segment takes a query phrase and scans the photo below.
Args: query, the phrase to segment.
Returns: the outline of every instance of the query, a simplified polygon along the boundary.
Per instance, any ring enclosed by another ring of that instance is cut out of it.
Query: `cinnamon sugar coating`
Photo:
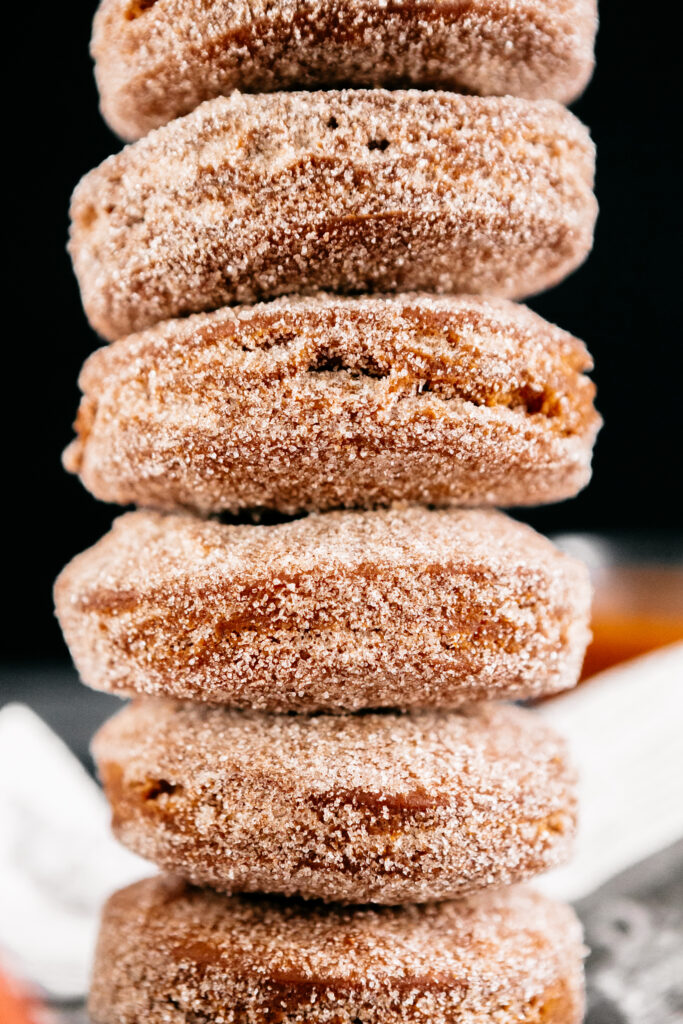
[[[594,386],[582,372],[593,366],[583,344],[526,309],[503,300],[408,295],[370,298],[293,298],[170,321],[102,349],[89,358],[79,380],[84,393],[76,424],[78,435],[65,454],[65,467],[80,474],[87,488],[102,500],[163,508],[193,508],[205,513],[261,507],[287,512],[345,507],[370,507],[405,500],[427,504],[525,505],[571,497],[589,480],[592,443],[600,421],[593,407]]]
[[[102,727],[92,747],[112,810],[114,832],[124,844],[164,869],[202,885],[229,892],[263,892],[323,900],[393,904],[454,898],[487,886],[509,884],[532,876],[568,860],[576,825],[575,782],[563,741],[532,712],[508,706],[479,703],[460,711],[350,715],[288,716],[242,712],[215,706],[148,700],[131,704]]]
[[[115,894],[105,906],[97,949],[89,1010],[93,1024],[186,1024],[190,1021],[247,1024],[276,1020],[282,1024],[436,1024],[580,1024],[583,1008],[582,934],[573,910],[521,887],[435,905],[389,908],[329,908],[294,902],[221,896],[165,877],[145,880]]]
[[[597,22],[596,0],[473,0],[465,4],[412,0],[383,4],[354,0],[278,0],[274,3],[233,0],[164,0],[142,3],[137,0],[103,0],[94,21],[92,47],[103,114],[114,131],[131,140],[194,108],[203,101],[238,89],[248,92],[269,92],[279,89],[328,87],[338,85],[376,87],[416,86],[451,89],[470,93],[511,95],[571,102],[585,86],[593,67],[593,46]]]
[[[458,705],[471,700],[542,695],[572,686],[577,680],[588,635],[590,588],[586,567],[559,552],[549,541],[499,512],[479,510],[432,510],[411,506],[364,512],[333,512],[275,525],[227,525],[183,515],[142,511],[121,516],[107,536],[68,565],[54,588],[58,617],[82,680],[93,687],[123,694],[162,695],[274,711]]]
[[[555,283],[581,263],[590,249],[597,206],[592,191],[595,151],[585,128],[565,109],[551,101],[474,97],[435,92],[363,90],[219,97],[112,156],[83,179],[73,195],[70,249],[87,314],[93,327],[109,340],[147,327],[163,319],[289,293],[411,291],[487,293],[512,297],[536,292]]]

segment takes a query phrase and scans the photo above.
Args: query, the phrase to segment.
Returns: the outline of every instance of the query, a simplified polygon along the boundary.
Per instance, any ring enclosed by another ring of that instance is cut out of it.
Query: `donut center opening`
[[[158,0],[134,0],[134,2],[130,4],[126,12],[125,19],[131,21],[137,19],[153,7]]]
[[[147,801],[154,801],[163,795],[167,795],[171,796],[177,791],[178,786],[165,779],[150,780],[143,793],[143,799]]]

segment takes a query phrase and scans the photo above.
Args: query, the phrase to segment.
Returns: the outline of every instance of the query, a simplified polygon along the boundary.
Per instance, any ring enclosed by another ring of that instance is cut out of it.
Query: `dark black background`
[[[99,118],[88,50],[92,3],[13,6],[4,12],[5,110],[7,233],[5,284],[5,493],[6,609],[3,622],[4,660],[67,659],[52,613],[51,582],[63,564],[105,532],[116,510],[98,503],[60,469],[60,451],[68,441],[78,398],[76,379],[82,360],[98,343],[85,321],[65,250],[68,197],[79,177],[120,145]],[[586,340],[595,357],[600,410],[607,422],[597,446],[594,481],[580,497],[558,506],[523,514],[541,530],[663,529],[682,526],[679,502],[683,360],[679,332],[681,172],[678,155],[680,58],[675,34],[667,28],[660,5],[606,0],[602,6],[596,75],[574,111],[590,126],[598,146],[598,195],[601,207],[595,249],[587,264],[564,284],[530,303],[541,313]]]

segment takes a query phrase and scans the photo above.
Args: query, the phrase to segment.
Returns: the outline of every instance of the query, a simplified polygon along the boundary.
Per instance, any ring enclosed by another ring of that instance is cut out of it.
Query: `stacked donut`
[[[93,747],[119,839],[168,872],[114,895],[104,911],[89,1007],[94,1024],[299,1024],[482,1024],[572,1024],[582,1017],[582,936],[572,912],[516,884],[566,859],[576,825],[575,781],[563,742],[529,711],[504,702],[554,693],[576,683],[588,635],[589,587],[586,570],[539,535],[494,508],[564,500],[587,483],[598,421],[584,344],[512,301],[563,279],[589,252],[595,216],[592,145],[584,127],[559,104],[577,95],[590,74],[596,15],[592,0],[489,0],[372,4],[357,0],[277,0],[263,5],[226,0],[103,0],[95,22],[93,47],[105,118],[131,144],[86,176],[74,192],[70,248],[89,321],[112,344],[89,357],[81,377],[83,397],[65,463],[99,499],[140,506],[65,569],[56,584],[56,612],[84,683],[135,700],[101,728]]]

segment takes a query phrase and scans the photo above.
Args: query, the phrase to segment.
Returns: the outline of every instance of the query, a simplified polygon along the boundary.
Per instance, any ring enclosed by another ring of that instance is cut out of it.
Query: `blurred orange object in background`
[[[592,572],[595,590],[592,617],[593,640],[587,651],[582,672],[582,680],[605,669],[660,647],[683,640],[683,568],[663,565],[622,565],[603,565]]]
[[[18,984],[11,980],[0,971],[0,1024],[47,1024],[51,1019],[38,1001],[25,993]]]

